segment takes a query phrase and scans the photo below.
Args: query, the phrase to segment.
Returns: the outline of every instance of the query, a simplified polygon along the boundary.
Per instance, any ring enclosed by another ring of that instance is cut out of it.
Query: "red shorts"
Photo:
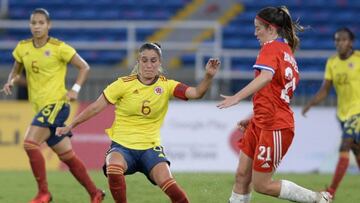
[[[279,165],[283,157],[286,153],[292,142],[294,135],[294,128],[288,128],[276,130],[264,130],[256,126],[251,120],[248,125],[243,138],[239,140],[239,146],[242,152],[248,156],[253,159],[253,169],[260,172],[271,172],[276,169]]]

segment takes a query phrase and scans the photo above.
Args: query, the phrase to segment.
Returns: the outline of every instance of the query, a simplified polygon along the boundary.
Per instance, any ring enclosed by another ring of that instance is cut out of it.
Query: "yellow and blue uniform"
[[[355,134],[358,136],[358,132],[356,133],[356,124],[360,121],[360,55],[360,51],[354,51],[354,53],[348,58],[344,60],[340,59],[339,55],[335,55],[329,58],[326,65],[325,75],[324,79],[332,81],[334,87],[337,95],[337,114],[338,118],[342,124],[344,137],[354,137]],[[355,141],[356,140],[360,139],[355,137]]]
[[[13,52],[13,57],[18,63],[22,64],[26,71],[29,100],[33,105],[34,110],[37,114],[33,120],[32,125],[35,125],[43,127],[49,127],[51,132],[51,136],[47,142],[50,147],[63,139],[55,137],[55,129],[59,126],[63,126],[69,114],[69,106],[66,102],[66,97],[65,78],[68,64],[76,53],[75,49],[65,43],[54,38],[50,38],[45,45],[41,47],[35,47],[32,39],[24,40],[19,42]]]
[[[186,100],[185,93],[187,86],[174,80],[170,80],[161,75],[152,84],[148,85],[141,83],[136,74],[120,78],[106,87],[103,93],[108,102],[115,105],[115,119],[111,128],[107,129],[106,131],[112,141],[110,149],[107,153],[115,151],[123,155],[127,163],[128,168],[125,174],[131,174],[139,171],[145,174],[153,184],[154,183],[149,177],[150,171],[157,163],[164,162],[170,163],[167,159],[160,144],[160,129],[164,120],[168,107],[169,100],[174,97]]]
[[[129,76],[120,78],[108,86],[103,92],[106,98],[110,103],[114,104],[116,108],[115,113],[115,119],[111,128],[106,131],[112,141],[116,142],[128,148],[140,150],[154,147],[160,145],[160,129],[167,111],[169,99],[173,96],[174,91],[179,82],[173,80],[169,80],[163,76],[159,77],[156,82],[150,85],[144,85],[138,80],[136,75],[131,75]]]

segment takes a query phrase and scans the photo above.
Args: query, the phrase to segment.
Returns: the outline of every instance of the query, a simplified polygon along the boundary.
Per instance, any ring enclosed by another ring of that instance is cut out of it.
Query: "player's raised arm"
[[[186,98],[191,99],[198,99],[202,98],[210,86],[212,81],[220,66],[220,60],[211,58],[208,61],[205,68],[206,69],[204,77],[200,83],[195,87],[190,87],[186,90],[185,94]]]

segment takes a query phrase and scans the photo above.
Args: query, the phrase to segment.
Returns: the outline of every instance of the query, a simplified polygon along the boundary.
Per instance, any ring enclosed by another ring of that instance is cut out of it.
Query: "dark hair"
[[[297,21],[293,22],[289,11],[286,6],[283,6],[279,7],[268,7],[264,8],[257,13],[257,16],[264,20],[263,21],[263,23],[267,26],[272,25],[276,28],[279,35],[287,40],[289,45],[291,48],[293,52],[298,48],[300,41],[297,35],[297,32],[301,32],[304,31],[304,27],[300,25]],[[264,21],[269,23],[264,23]]]
[[[354,41],[356,37],[355,36],[355,35],[350,29],[346,27],[342,27],[342,28],[337,29],[335,33],[335,34],[340,32],[344,32],[348,33],[349,37],[351,41]]]
[[[49,22],[50,20],[50,15],[48,11],[46,9],[42,8],[37,8],[33,10],[31,14],[31,15],[36,14],[41,14],[45,16],[47,21]]]
[[[161,59],[162,55],[162,52],[160,44],[156,43],[152,43],[149,42],[145,43],[139,48],[139,53],[140,53],[145,50],[153,50],[158,54]]]

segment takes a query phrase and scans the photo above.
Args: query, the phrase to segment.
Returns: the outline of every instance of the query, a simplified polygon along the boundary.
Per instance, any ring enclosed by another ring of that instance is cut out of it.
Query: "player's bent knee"
[[[113,175],[124,175],[125,171],[123,166],[118,164],[108,164],[106,168],[106,174],[108,175],[112,174]]]
[[[38,149],[40,148],[40,145],[35,142],[29,140],[25,140],[23,146],[24,150],[27,151]]]
[[[63,153],[59,154],[58,155],[59,159],[62,161],[64,161],[69,160],[75,156],[75,154],[73,150],[70,150]]]
[[[270,189],[268,184],[265,182],[259,181],[255,181],[257,182],[253,182],[253,187],[256,192],[263,194],[268,194],[270,193]]]

